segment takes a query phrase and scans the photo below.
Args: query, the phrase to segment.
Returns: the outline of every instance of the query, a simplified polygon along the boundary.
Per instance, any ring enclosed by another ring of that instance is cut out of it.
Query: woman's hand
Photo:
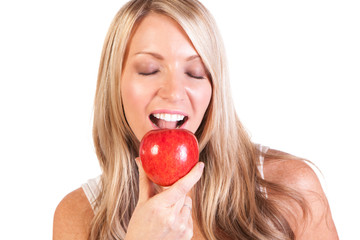
[[[177,240],[188,240],[192,238],[193,232],[193,225],[191,211],[192,201],[190,197],[186,195],[200,178],[203,171],[204,164],[200,162],[185,176],[171,186],[160,193],[155,195],[153,184],[147,177],[142,167],[140,158],[136,159],[139,170],[139,200],[131,219],[129,223],[126,240],[158,240],[162,239]]]

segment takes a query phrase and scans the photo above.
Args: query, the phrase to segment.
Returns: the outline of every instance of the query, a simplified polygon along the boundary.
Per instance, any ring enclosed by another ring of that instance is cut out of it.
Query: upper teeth
[[[183,120],[185,116],[180,114],[174,114],[160,113],[156,113],[158,114],[153,114],[153,116],[159,119],[161,119],[167,121],[175,122],[176,121],[181,121]]]

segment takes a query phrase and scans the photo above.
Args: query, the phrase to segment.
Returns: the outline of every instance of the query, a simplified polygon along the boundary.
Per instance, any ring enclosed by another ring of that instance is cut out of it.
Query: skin
[[[150,14],[138,26],[130,42],[122,76],[121,90],[125,114],[131,128],[139,140],[150,130],[156,128],[149,119],[149,115],[154,112],[161,112],[166,113],[179,112],[189,117],[183,128],[189,130],[194,133],[199,126],[210,101],[212,92],[211,88],[211,84],[206,74],[206,70],[200,58],[188,37],[179,25],[168,17],[157,14]]]
[[[301,209],[296,204],[288,203],[292,208],[296,214],[295,220],[292,216],[287,216],[288,221],[295,234],[296,239],[306,240],[307,239],[325,239],[334,240],[339,239],[337,233],[335,225],[333,221],[328,201],[316,174],[308,164],[299,159],[294,159],[294,157],[286,153],[271,149],[269,149],[271,154],[279,155],[285,158],[285,160],[275,160],[265,158],[264,165],[264,176],[266,180],[279,184],[283,184],[287,187],[294,189],[304,196],[309,205],[311,218],[305,222],[301,217],[303,216]],[[269,198],[271,198],[271,192],[269,192]],[[286,160],[287,157],[290,160]]]
[[[198,128],[211,98],[211,86],[204,67],[194,48],[186,35],[176,22],[167,17],[156,14],[150,14],[142,20],[132,38],[128,47],[128,52],[123,71],[122,96],[126,116],[132,130],[139,140],[148,131],[154,128],[149,118],[149,114],[157,110],[165,111],[176,110],[186,114],[189,119],[184,127],[193,132]],[[145,239],[204,239],[192,217],[190,208],[184,205],[192,206],[190,190],[200,178],[203,171],[203,163],[199,163],[183,178],[170,187],[155,195],[153,185],[144,172],[139,157],[135,160],[139,168],[139,182],[140,190],[139,201],[130,221],[126,240]],[[265,158],[264,170],[265,178],[276,183],[284,184],[301,192],[310,203],[312,217],[312,221],[307,225],[299,218],[295,221],[289,217],[289,221],[296,234],[297,239],[338,239],[326,198],[316,175],[308,165],[302,162],[293,160],[286,160],[281,163]],[[54,214],[53,240],[69,239],[87,239],[91,221],[94,216],[92,209],[82,189],[79,188],[65,197],[59,204]],[[295,211],[301,216],[301,211],[294,206]],[[140,73],[155,73],[148,75],[144,75]],[[201,79],[192,77],[201,75]],[[285,153],[278,153],[285,156]]]

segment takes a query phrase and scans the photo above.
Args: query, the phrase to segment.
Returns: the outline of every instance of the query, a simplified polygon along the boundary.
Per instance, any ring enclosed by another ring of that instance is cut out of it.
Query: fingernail
[[[139,165],[142,166],[142,163],[140,158],[139,157],[135,159],[136,164],[139,166]]]
[[[198,166],[199,171],[202,171],[204,167],[204,163],[202,162],[200,162]]]

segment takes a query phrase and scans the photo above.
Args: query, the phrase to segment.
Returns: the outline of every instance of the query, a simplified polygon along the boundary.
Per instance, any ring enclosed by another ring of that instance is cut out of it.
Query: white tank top
[[[97,198],[100,193],[101,187],[100,176],[97,177],[92,179],[89,179],[86,183],[82,184],[82,188],[94,212],[95,210],[95,203]],[[262,178],[264,179],[264,174],[263,170],[264,162],[264,156],[260,155],[258,165],[258,169]],[[264,146],[257,144],[256,146],[260,151],[261,152],[265,154],[268,151],[269,147]],[[266,195],[266,189],[263,190]]]
[[[95,203],[98,196],[100,193],[101,187],[100,176],[101,178],[100,174],[98,177],[91,179],[89,179],[86,183],[82,184],[82,188],[93,210],[94,212],[95,210]]]

